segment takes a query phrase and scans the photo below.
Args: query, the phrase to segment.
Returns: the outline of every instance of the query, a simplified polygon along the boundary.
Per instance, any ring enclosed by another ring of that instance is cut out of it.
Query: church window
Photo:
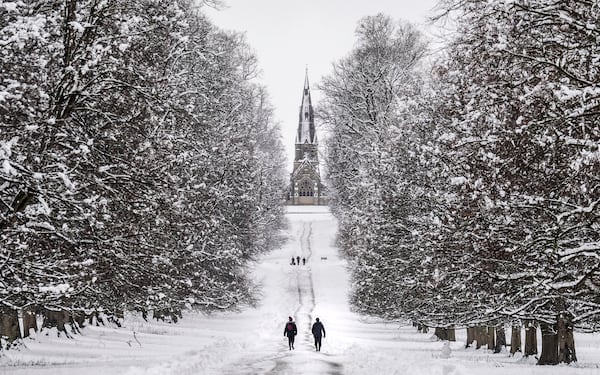
[[[313,185],[310,180],[305,180],[300,183],[298,190],[299,188],[299,196],[306,197],[310,197],[314,196],[314,190]]]
[[[305,112],[305,120],[307,120],[309,115],[309,112]]]

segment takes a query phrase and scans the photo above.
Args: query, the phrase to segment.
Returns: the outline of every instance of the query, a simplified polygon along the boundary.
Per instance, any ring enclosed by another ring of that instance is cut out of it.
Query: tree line
[[[353,267],[351,302],[358,311],[390,319],[410,319],[421,327],[436,327],[437,336],[453,340],[455,327],[468,327],[467,346],[475,342],[497,351],[507,342],[504,326],[511,326],[511,351],[524,350],[526,355],[537,354],[536,331],[541,328],[542,348],[538,364],[576,361],[573,328],[597,332],[600,315],[600,73],[600,9],[594,1],[531,0],[527,1],[443,0],[439,5],[438,23],[448,19],[456,30],[441,53],[433,60],[428,54],[426,39],[415,27],[381,15],[363,18],[356,29],[356,45],[349,55],[337,62],[319,88],[325,93],[319,112],[329,132],[326,158],[332,210],[339,221],[338,243]],[[521,328],[526,332],[525,348],[521,347]]]
[[[218,30],[201,12],[208,3],[188,0],[72,0],[62,1],[32,0],[0,3],[0,334],[4,344],[26,335],[41,313],[47,326],[80,325],[91,316],[122,317],[123,312],[136,311],[176,321],[184,309],[206,311],[229,309],[254,302],[255,287],[247,275],[247,265],[255,256],[276,246],[283,219],[282,197],[286,187],[284,150],[266,90],[253,81],[257,73],[257,60],[241,35]]]

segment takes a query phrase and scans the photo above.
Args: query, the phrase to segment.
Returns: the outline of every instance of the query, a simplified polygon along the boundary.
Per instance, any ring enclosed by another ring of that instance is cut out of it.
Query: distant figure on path
[[[300,258],[298,255],[296,259],[297,260],[297,264],[300,265]]]
[[[294,343],[295,337],[297,333],[297,327],[291,316],[290,316],[288,321],[285,326],[284,331],[284,338],[286,335],[288,339],[289,349],[290,350],[294,349]]]
[[[304,266],[306,263],[306,258],[302,258],[302,262]]]
[[[319,318],[316,318],[316,322],[313,324],[312,329],[312,333],[314,337],[316,351],[320,351],[321,347],[321,343],[322,337],[325,337],[326,333],[323,325],[320,321]]]
[[[291,259],[291,265],[296,265],[295,260],[295,259],[293,256]]]

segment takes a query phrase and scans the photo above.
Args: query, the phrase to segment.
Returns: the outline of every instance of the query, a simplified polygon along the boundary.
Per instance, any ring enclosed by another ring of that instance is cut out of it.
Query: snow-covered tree
[[[449,89],[439,103],[455,116],[437,118],[447,133],[442,143],[450,161],[453,203],[447,212],[452,234],[479,281],[456,295],[459,299],[474,295],[486,301],[480,319],[533,318],[543,322],[544,334],[543,353],[539,363],[553,363],[575,359],[572,337],[561,344],[560,360],[548,325],[575,324],[590,325],[596,320],[596,257],[598,240],[597,219],[598,136],[597,123],[598,94],[597,90],[598,72],[593,62],[598,55],[597,38],[598,9],[592,3],[548,1],[531,2],[495,1],[490,2],[472,1],[451,2],[448,7],[459,11],[457,37],[450,46],[448,71],[445,75]],[[547,356],[549,350],[557,354]]]
[[[429,89],[407,90],[408,75],[394,76],[392,67],[409,67],[399,53],[395,55],[389,25],[374,17],[360,23],[357,47],[350,56],[334,66],[334,73],[321,85],[325,94],[324,119],[333,128],[328,146],[328,165],[334,211],[340,220],[340,243],[354,264],[353,303],[362,311],[389,317],[409,317],[436,325],[498,325],[518,319],[540,321],[544,334],[541,363],[575,360],[572,325],[594,327],[597,321],[598,183],[598,54],[598,7],[591,2],[537,1],[443,1],[443,7],[456,17],[457,35],[448,45],[447,54],[433,68]],[[395,80],[388,77],[403,77],[402,86]],[[558,341],[555,329],[562,330]],[[412,102],[402,99],[411,94]]]
[[[427,48],[420,33],[412,25],[395,22],[387,16],[381,14],[360,20],[356,32],[358,40],[353,51],[334,66],[332,74],[324,79],[320,87],[325,97],[320,110],[325,125],[331,128],[327,146],[327,165],[331,204],[339,222],[339,243],[353,264],[353,281],[352,301],[360,311],[388,317],[398,317],[398,304],[401,300],[403,274],[410,258],[423,256],[415,250],[414,238],[418,224],[419,207],[423,202],[419,197],[419,188],[404,181],[420,178],[410,159],[417,156],[410,150],[414,138],[403,128],[413,102],[411,97],[420,91],[421,83],[415,70]]]
[[[240,36],[219,31],[204,18],[192,1],[97,1],[73,0],[65,2],[32,1],[0,3],[0,195],[0,308],[4,311],[36,306],[79,312],[95,310],[117,314],[125,310],[158,310],[176,316],[185,306],[203,309],[231,308],[253,299],[252,286],[244,270],[251,257],[273,246],[275,235],[264,233],[282,226],[283,152],[265,92],[251,81],[257,62]]]

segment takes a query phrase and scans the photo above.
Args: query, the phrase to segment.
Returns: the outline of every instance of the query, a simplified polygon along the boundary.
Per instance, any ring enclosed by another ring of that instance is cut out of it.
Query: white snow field
[[[450,343],[451,352],[449,356],[442,350],[444,343],[433,340],[430,334],[418,334],[412,326],[367,319],[351,312],[347,300],[348,272],[334,245],[337,224],[326,207],[289,207],[289,240],[281,249],[263,256],[252,271],[264,288],[260,306],[237,313],[221,313],[210,316],[188,314],[177,324],[147,322],[133,316],[126,317],[124,328],[86,327],[81,334],[69,338],[56,336],[56,330],[27,340],[24,348],[2,352],[0,359],[0,374],[29,375],[33,374],[64,375],[99,374],[151,375],[190,374],[331,374],[506,375],[600,374],[600,335],[576,334],[579,363],[571,366],[535,366],[535,361],[510,356],[506,353],[494,354],[486,350],[464,349],[465,330],[458,331],[457,342]],[[321,352],[315,352],[309,327],[316,317],[320,317],[327,332]],[[290,351],[283,333],[284,325],[290,315],[296,320],[299,331],[294,351]],[[290,266],[291,256],[306,257],[307,265]]]

